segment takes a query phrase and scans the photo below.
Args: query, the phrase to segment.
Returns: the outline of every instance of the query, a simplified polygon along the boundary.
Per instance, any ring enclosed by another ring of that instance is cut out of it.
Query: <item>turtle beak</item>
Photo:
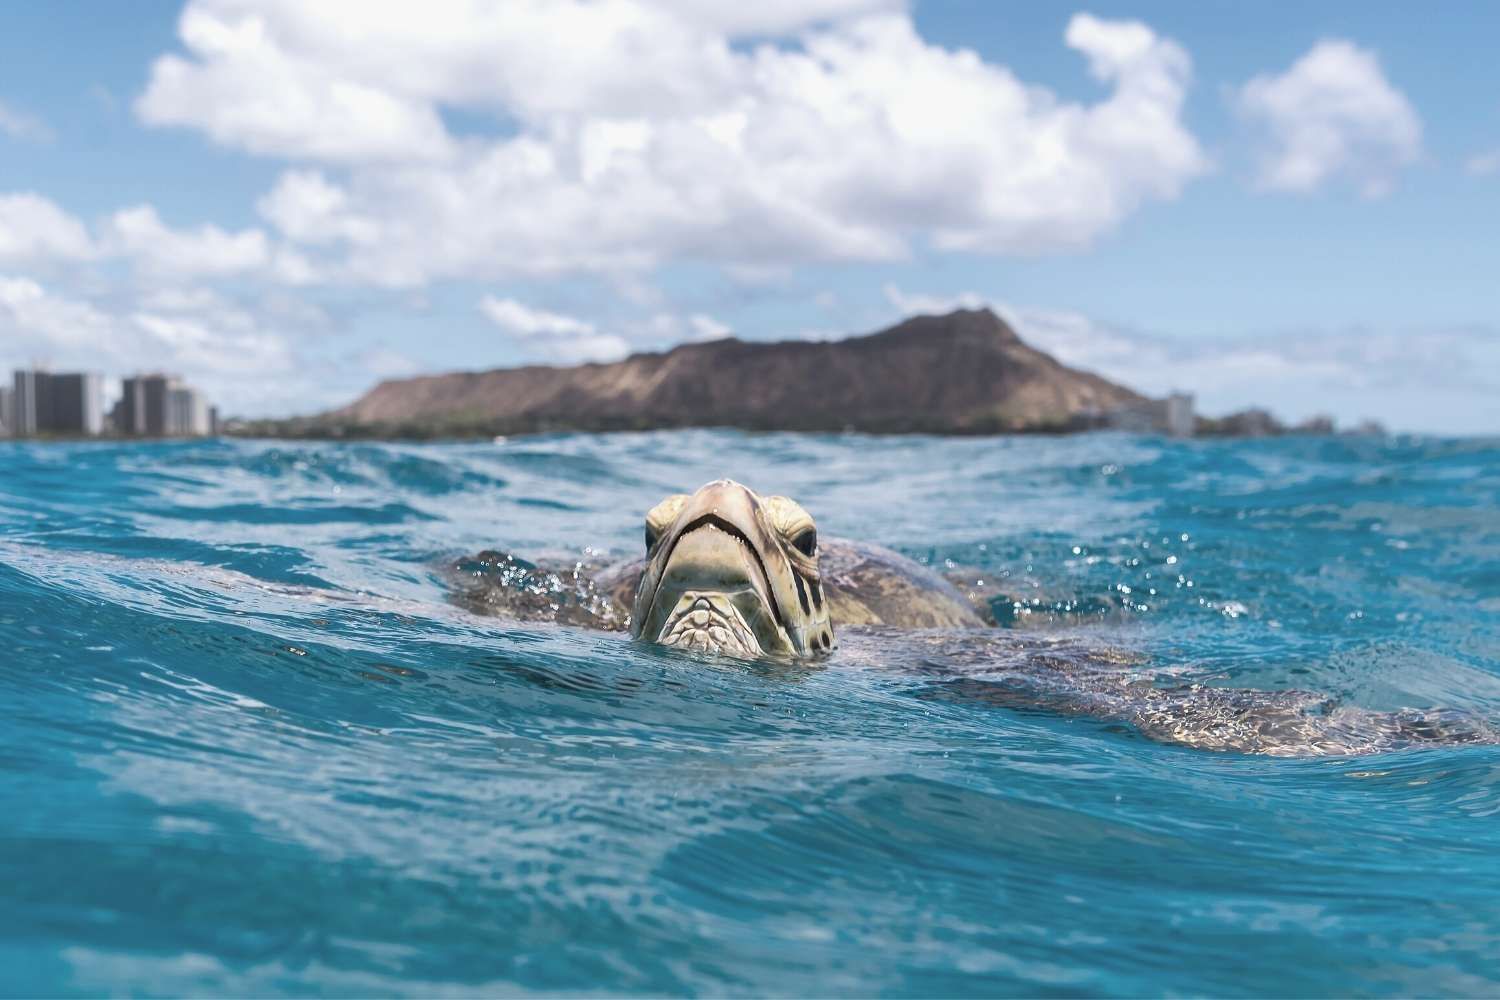
[[[722,479],[700,488],[684,505],[673,525],[658,542],[639,584],[632,621],[632,635],[674,647],[746,657],[798,654],[793,628],[783,614],[786,598],[779,583],[790,572],[754,493],[738,483]]]

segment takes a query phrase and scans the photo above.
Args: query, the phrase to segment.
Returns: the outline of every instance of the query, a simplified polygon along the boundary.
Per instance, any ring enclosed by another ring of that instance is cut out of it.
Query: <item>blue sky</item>
[[[873,330],[911,312],[989,303],[1039,347],[1148,391],[1194,389],[1209,413],[1261,402],[1293,419],[1319,412],[1441,433],[1496,433],[1500,417],[1500,66],[1493,57],[1500,7],[1446,4],[1438,16],[1401,4],[1248,5],[1237,3],[1098,3],[1081,6],[831,0],[738,7],[704,2],[434,2],[381,12],[356,4],[193,0],[183,3],[8,5],[0,9],[0,365],[177,370],[205,387],[232,413],[285,414],[340,404],[382,377],[459,368],[600,359],[728,333],[749,339],[840,336]]]

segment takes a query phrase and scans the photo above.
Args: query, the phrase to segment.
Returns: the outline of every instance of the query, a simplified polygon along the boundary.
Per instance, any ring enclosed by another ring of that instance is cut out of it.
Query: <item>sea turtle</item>
[[[835,626],[843,636],[840,659],[865,666],[906,670],[924,680],[918,696],[967,700],[1128,722],[1150,738],[1213,749],[1280,755],[1375,752],[1423,743],[1496,743],[1500,732],[1472,714],[1436,710],[1381,713],[1345,705],[1315,693],[1222,688],[1168,681],[1141,656],[1080,635],[1030,635],[993,627],[982,606],[940,575],[894,552],[865,543],[819,538],[813,518],[786,496],[763,496],[727,478],[663,500],[645,516],[645,557],[594,573],[581,563],[566,571],[547,570],[492,550],[456,563],[456,601],[480,613],[629,632],[633,638],[695,653],[751,659],[822,661],[836,650]]]
[[[545,570],[492,550],[460,563],[460,602],[474,610],[528,620],[551,620],[615,630],[668,646],[740,657],[820,658],[832,653],[837,626],[889,626],[904,629],[973,629],[992,625],[984,610],[941,575],[889,549],[867,543],[819,537],[813,518],[796,502],[784,496],[761,496],[742,484],[726,479],[707,483],[692,494],[669,495],[645,515],[645,556],[592,573],[582,563],[564,572]]]

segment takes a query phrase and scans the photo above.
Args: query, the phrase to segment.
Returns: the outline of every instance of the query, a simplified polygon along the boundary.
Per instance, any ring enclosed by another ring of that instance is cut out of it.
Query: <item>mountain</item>
[[[726,426],[762,430],[977,433],[1067,430],[1118,407],[1145,402],[1137,393],[1095,375],[1070,368],[1026,344],[993,311],[982,309],[911,318],[881,332],[834,342],[746,342],[735,339],[681,345],[663,353],[639,353],[619,362],[562,368],[539,366],[429,376],[383,382],[348,407],[279,426],[280,432],[353,436],[434,436],[571,430],[594,431],[700,426]]]

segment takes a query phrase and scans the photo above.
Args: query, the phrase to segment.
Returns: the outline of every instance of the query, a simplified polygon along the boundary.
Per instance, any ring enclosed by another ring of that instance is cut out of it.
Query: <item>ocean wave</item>
[[[1433,710],[1471,720],[1500,719],[1500,444],[1411,438],[1180,442],[1122,436],[960,440],[694,431],[415,446],[238,441],[0,446],[0,669],[8,720],[0,730],[0,851],[7,993],[494,994],[1488,993],[1499,980],[1500,747],[1438,743],[1292,760],[1163,743],[1144,718],[1078,707],[999,654],[934,651],[899,637],[852,630],[826,669],[710,663],[575,626],[480,617],[455,605],[445,565],[486,548],[569,565],[635,557],[642,513],[665,494],[723,475],[799,499],[827,534],[866,539],[979,581],[1002,616],[993,643],[1123,651],[1112,668],[1164,692],[1311,692],[1334,721]]]

